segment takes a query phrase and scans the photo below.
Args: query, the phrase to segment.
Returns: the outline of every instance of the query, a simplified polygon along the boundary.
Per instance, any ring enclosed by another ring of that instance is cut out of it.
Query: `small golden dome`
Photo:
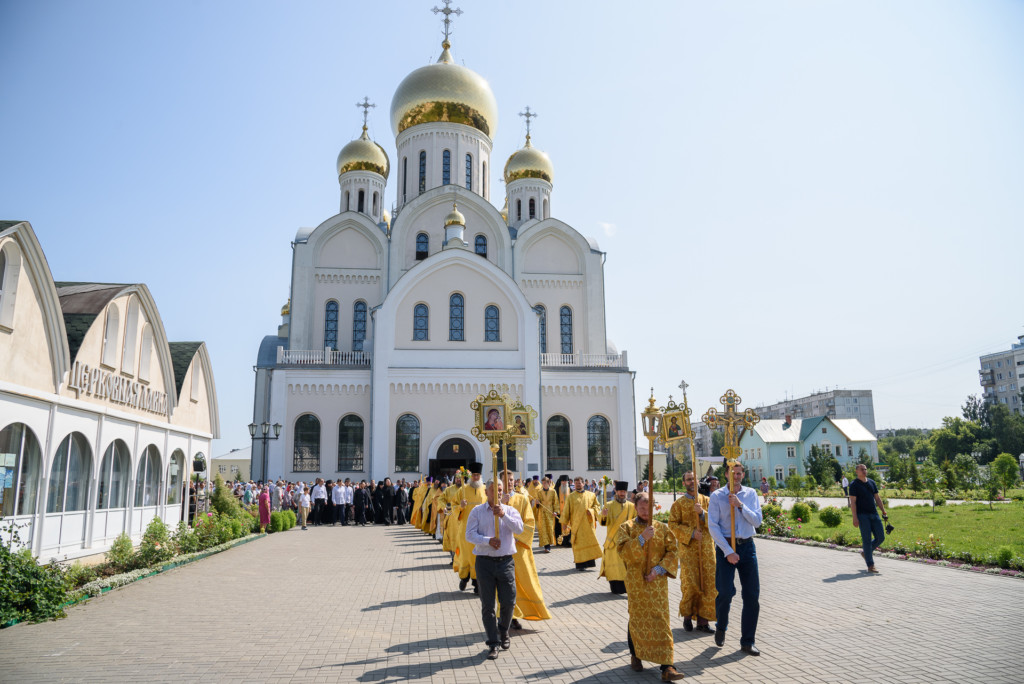
[[[486,80],[474,71],[455,63],[449,49],[450,45],[446,40],[442,45],[443,51],[437,63],[418,68],[408,75],[397,88],[391,104],[391,120],[393,131],[396,136],[408,128],[422,123],[449,122],[472,126],[493,139],[497,129],[498,113],[496,100]]]
[[[289,298],[285,305],[282,306],[281,310],[281,314],[282,316],[289,315],[290,313],[290,298]]]
[[[500,212],[500,216],[501,216],[506,224],[508,223],[508,199],[506,195],[506,197],[503,206]]]
[[[457,208],[457,203],[453,202],[453,210],[445,217],[444,226],[447,227],[453,225],[458,225],[465,226],[465,217]]]
[[[370,139],[365,124],[361,136],[345,145],[339,154],[337,162],[337,168],[339,177],[346,172],[360,170],[376,173],[387,179],[389,172],[389,158],[382,147]]]
[[[529,178],[543,179],[551,184],[553,177],[553,166],[547,154],[533,147],[529,135],[527,135],[525,145],[510,156],[504,168],[504,177],[506,184],[520,179]]]
[[[390,226],[391,222],[391,217],[389,212],[386,209],[382,211],[382,222],[389,226]]]

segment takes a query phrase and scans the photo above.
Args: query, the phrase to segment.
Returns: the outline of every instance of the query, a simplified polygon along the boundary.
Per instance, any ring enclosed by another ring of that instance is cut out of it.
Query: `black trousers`
[[[476,556],[476,570],[483,622],[486,635],[486,644],[491,648],[499,646],[502,635],[507,635],[513,618],[516,596],[514,555],[500,557],[484,556]],[[495,595],[501,608],[500,624],[496,617],[495,602]]]
[[[314,525],[319,525],[323,523],[324,519],[326,504],[326,499],[315,499],[312,515]]]

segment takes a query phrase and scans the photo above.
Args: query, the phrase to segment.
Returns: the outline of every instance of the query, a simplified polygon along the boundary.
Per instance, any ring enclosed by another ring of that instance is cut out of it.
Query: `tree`
[[[823,449],[816,445],[812,445],[805,463],[805,468],[806,472],[809,476],[813,477],[816,483],[826,486],[836,481],[835,474],[835,467],[838,463],[828,450]]]
[[[969,395],[962,407],[962,415],[965,420],[978,424],[981,427],[986,428],[991,426],[991,415],[989,405],[977,395]]]
[[[915,444],[911,453],[916,462],[923,462],[932,457],[932,451],[930,441],[927,439],[920,439]]]
[[[1004,453],[1017,454],[1024,453],[1024,416],[1010,413],[1009,409],[1004,404],[993,404],[990,409],[992,426],[990,435],[997,441],[999,451]]]
[[[923,489],[923,482],[914,459],[910,459],[907,478],[911,487],[916,491]]]
[[[721,455],[721,450],[725,445],[725,441],[723,433],[719,430],[714,430],[712,433],[712,456],[717,457]]]
[[[1004,499],[1006,496],[1006,490],[1013,487],[1020,479],[1019,465],[1017,459],[1009,453],[1001,453],[990,466],[992,473],[1002,487]]]
[[[943,427],[936,430],[930,435],[930,439],[934,458],[937,462],[952,461],[958,453],[970,454],[976,451],[976,444],[984,437],[980,425],[957,417],[944,417],[943,422]]]
[[[931,461],[926,461],[920,469],[920,475],[922,482],[923,488],[929,491],[934,509],[934,505],[936,497],[937,486],[940,475],[939,471],[935,464]]]
[[[977,485],[979,481],[979,471],[978,464],[972,456],[965,454],[958,454],[951,465],[954,472],[959,486],[966,487]]]

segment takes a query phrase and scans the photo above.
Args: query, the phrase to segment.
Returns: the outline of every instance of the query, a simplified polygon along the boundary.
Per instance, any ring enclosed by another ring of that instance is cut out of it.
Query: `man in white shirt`
[[[324,517],[326,513],[327,491],[321,478],[316,478],[316,483],[312,489],[311,494],[313,505],[312,517],[314,526],[319,526],[325,522]]]
[[[522,533],[524,528],[523,520],[514,507],[500,503],[502,495],[502,484],[491,481],[486,486],[487,502],[472,509],[467,520],[466,531],[466,541],[475,545],[476,571],[482,607],[482,617],[486,635],[486,643],[489,649],[487,658],[493,660],[498,658],[498,645],[504,650],[510,649],[509,629],[513,618],[516,596],[514,556],[515,552],[515,535]],[[501,624],[497,620],[495,610],[495,596],[496,592],[501,611]],[[500,535],[495,536],[496,521]]]
[[[346,508],[344,500],[344,487],[340,482],[331,489],[331,496],[333,505],[334,517],[332,521],[332,526],[340,523],[344,524],[344,515]]]
[[[345,478],[344,484],[337,488],[342,490],[341,522],[342,526],[348,526],[350,517],[349,510],[353,503],[353,487],[349,478]]]

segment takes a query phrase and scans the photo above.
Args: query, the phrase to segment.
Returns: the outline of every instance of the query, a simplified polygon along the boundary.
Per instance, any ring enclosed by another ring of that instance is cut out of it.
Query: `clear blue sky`
[[[732,386],[749,407],[833,386],[874,390],[878,426],[935,426],[978,387],[978,355],[1006,348],[1024,331],[1022,248],[1024,196],[1024,2],[873,1],[619,2],[521,0],[514,3],[463,0],[452,41],[455,58],[489,79],[501,109],[493,155],[503,160],[523,141],[522,107],[538,110],[533,142],[550,154],[556,169],[551,213],[597,239],[605,252],[608,332],[636,371],[638,410],[652,384],[662,404],[685,377],[698,416]],[[4,1],[0,5],[5,42],[0,68],[0,218],[29,220],[37,231],[56,279],[145,282],[153,292],[171,340],[204,339],[211,349],[224,435],[214,453],[249,444],[255,354],[261,337],[275,332],[289,285],[290,241],[300,226],[315,226],[338,211],[335,162],[338,149],[360,133],[358,102],[365,94],[380,106],[371,113],[371,135],[395,156],[388,115],[392,92],[407,72],[438,57],[441,35],[432,2],[108,2]],[[495,163],[492,201],[503,202]]]

